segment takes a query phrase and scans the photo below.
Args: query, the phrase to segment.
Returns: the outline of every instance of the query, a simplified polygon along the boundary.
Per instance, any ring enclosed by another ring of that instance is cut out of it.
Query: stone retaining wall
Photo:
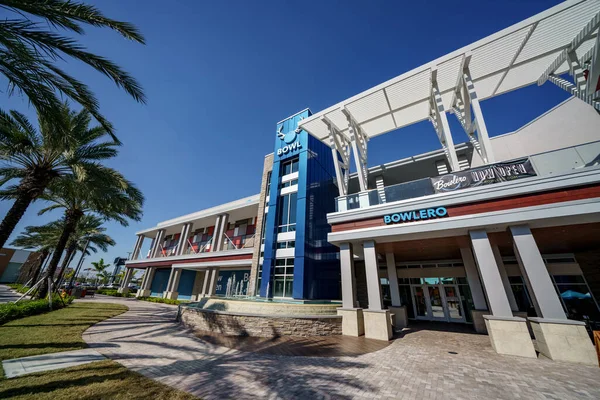
[[[230,336],[274,337],[283,336],[325,336],[342,334],[342,318],[338,316],[326,316],[322,315],[308,316],[283,315],[279,316],[255,315],[208,310],[196,309],[185,306],[180,306],[179,322],[186,327],[195,331],[207,331],[216,332]]]

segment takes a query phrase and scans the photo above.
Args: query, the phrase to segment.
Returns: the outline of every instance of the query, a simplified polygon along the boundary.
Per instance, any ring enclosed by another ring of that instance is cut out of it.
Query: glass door
[[[443,285],[443,290],[444,304],[446,311],[447,321],[452,322],[465,322],[465,317],[463,312],[462,307],[458,286],[454,285]]]
[[[413,303],[414,310],[414,314],[417,319],[429,319],[428,312],[428,301],[426,296],[426,292],[423,285],[416,286],[412,286],[412,292],[414,300]]]
[[[435,320],[446,320],[445,309],[442,293],[442,285],[427,285],[426,284],[430,302],[430,319]]]

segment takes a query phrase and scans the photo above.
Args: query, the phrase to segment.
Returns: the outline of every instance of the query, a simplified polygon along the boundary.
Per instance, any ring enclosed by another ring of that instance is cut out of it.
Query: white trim
[[[485,229],[490,232],[506,230],[507,226],[528,223],[532,228],[587,223],[600,222],[600,198],[580,200],[521,208],[510,209],[486,213],[474,214],[435,220],[424,221],[329,233],[327,238],[330,243],[335,243],[370,240],[374,240],[379,243],[463,235],[467,234],[469,230],[480,229]]]
[[[284,249],[276,249],[275,259],[286,258],[294,258],[295,252],[295,248],[286,248]]]
[[[213,267],[251,267],[252,262],[251,258],[246,260],[235,260],[215,261],[207,262],[185,263],[177,264],[172,266],[173,269],[201,269]]]
[[[278,233],[276,241],[278,242],[291,241],[295,240],[296,236],[296,232],[294,231],[290,232],[288,232]]]
[[[126,261],[126,265],[130,265],[141,264],[150,262],[171,261],[181,260],[196,259],[210,258],[215,257],[223,257],[233,255],[253,254],[253,250],[252,246],[247,248],[235,249],[229,250],[210,252],[201,253],[195,254],[189,254],[178,256],[163,257],[140,259],[142,260],[130,260]]]
[[[444,206],[444,207],[466,203],[469,203],[550,190],[590,184],[600,182],[600,165],[583,169],[569,171],[561,174],[541,176],[477,187],[464,189],[448,193],[441,193],[377,205],[365,208],[332,213],[327,215],[328,223],[333,224],[377,217],[392,213]]]
[[[291,193],[295,193],[298,192],[298,184],[283,188],[280,191],[280,196],[283,196]]]
[[[281,183],[283,183],[296,179],[298,179],[298,175],[299,175],[298,171],[294,172],[286,175],[283,175],[281,178]]]

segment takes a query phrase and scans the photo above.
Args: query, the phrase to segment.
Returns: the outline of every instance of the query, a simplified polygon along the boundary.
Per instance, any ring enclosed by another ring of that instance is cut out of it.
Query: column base
[[[174,292],[165,291],[163,295],[163,298],[167,299],[176,300],[178,296],[178,292],[172,291]]]
[[[353,309],[346,309],[338,308],[336,314],[342,316],[342,335],[352,336],[356,337],[364,335],[365,331],[363,312],[363,310],[359,308]]]
[[[486,325],[484,318],[484,315],[489,315],[491,311],[487,310],[471,310],[471,315],[472,317],[474,330],[478,333],[482,334],[486,334],[488,333]]]
[[[365,333],[365,337],[369,339],[374,339],[388,341],[392,338],[393,334],[389,310],[363,310]]]
[[[119,287],[121,288],[118,288],[117,292],[123,294],[125,297],[129,292],[129,288],[127,287],[123,288]]]
[[[528,318],[536,339],[536,347],[539,352],[545,356],[553,360],[581,363],[598,366],[598,357],[585,326],[585,322],[563,319]]]
[[[138,289],[137,294],[136,292],[136,297],[150,297],[151,293],[151,290],[149,289]]]
[[[394,330],[399,331],[408,326],[408,318],[407,313],[406,306],[389,306],[388,309],[392,316],[392,323]]]
[[[499,354],[518,356],[532,358],[537,358],[536,354],[525,319],[517,317],[497,317],[490,315],[483,316],[491,342],[493,349]]]

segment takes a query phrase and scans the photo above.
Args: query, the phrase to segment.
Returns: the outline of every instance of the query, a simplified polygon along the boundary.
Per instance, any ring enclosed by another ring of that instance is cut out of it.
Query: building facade
[[[138,295],[197,300],[208,296],[296,302],[341,301],[342,331],[347,335],[389,340],[395,330],[420,319],[472,325],[477,332],[487,333],[498,353],[535,357],[535,350],[553,359],[593,363],[593,352],[585,326],[600,320],[600,91],[600,36],[594,33],[600,23],[600,4],[596,1],[569,1],[314,114],[306,109],[276,124],[274,153],[265,157],[260,194],[160,223],[155,227],[139,232],[122,288],[125,292],[134,267],[146,270]],[[536,83],[552,82],[574,96],[513,132],[489,136],[479,101]],[[422,121],[430,121],[442,149],[376,166],[368,166],[368,141],[385,133],[403,134],[401,128]],[[458,119],[466,142],[456,143],[448,121],[451,114]],[[146,258],[140,256],[145,238],[152,241]],[[530,328],[536,339],[535,349],[530,336]]]

